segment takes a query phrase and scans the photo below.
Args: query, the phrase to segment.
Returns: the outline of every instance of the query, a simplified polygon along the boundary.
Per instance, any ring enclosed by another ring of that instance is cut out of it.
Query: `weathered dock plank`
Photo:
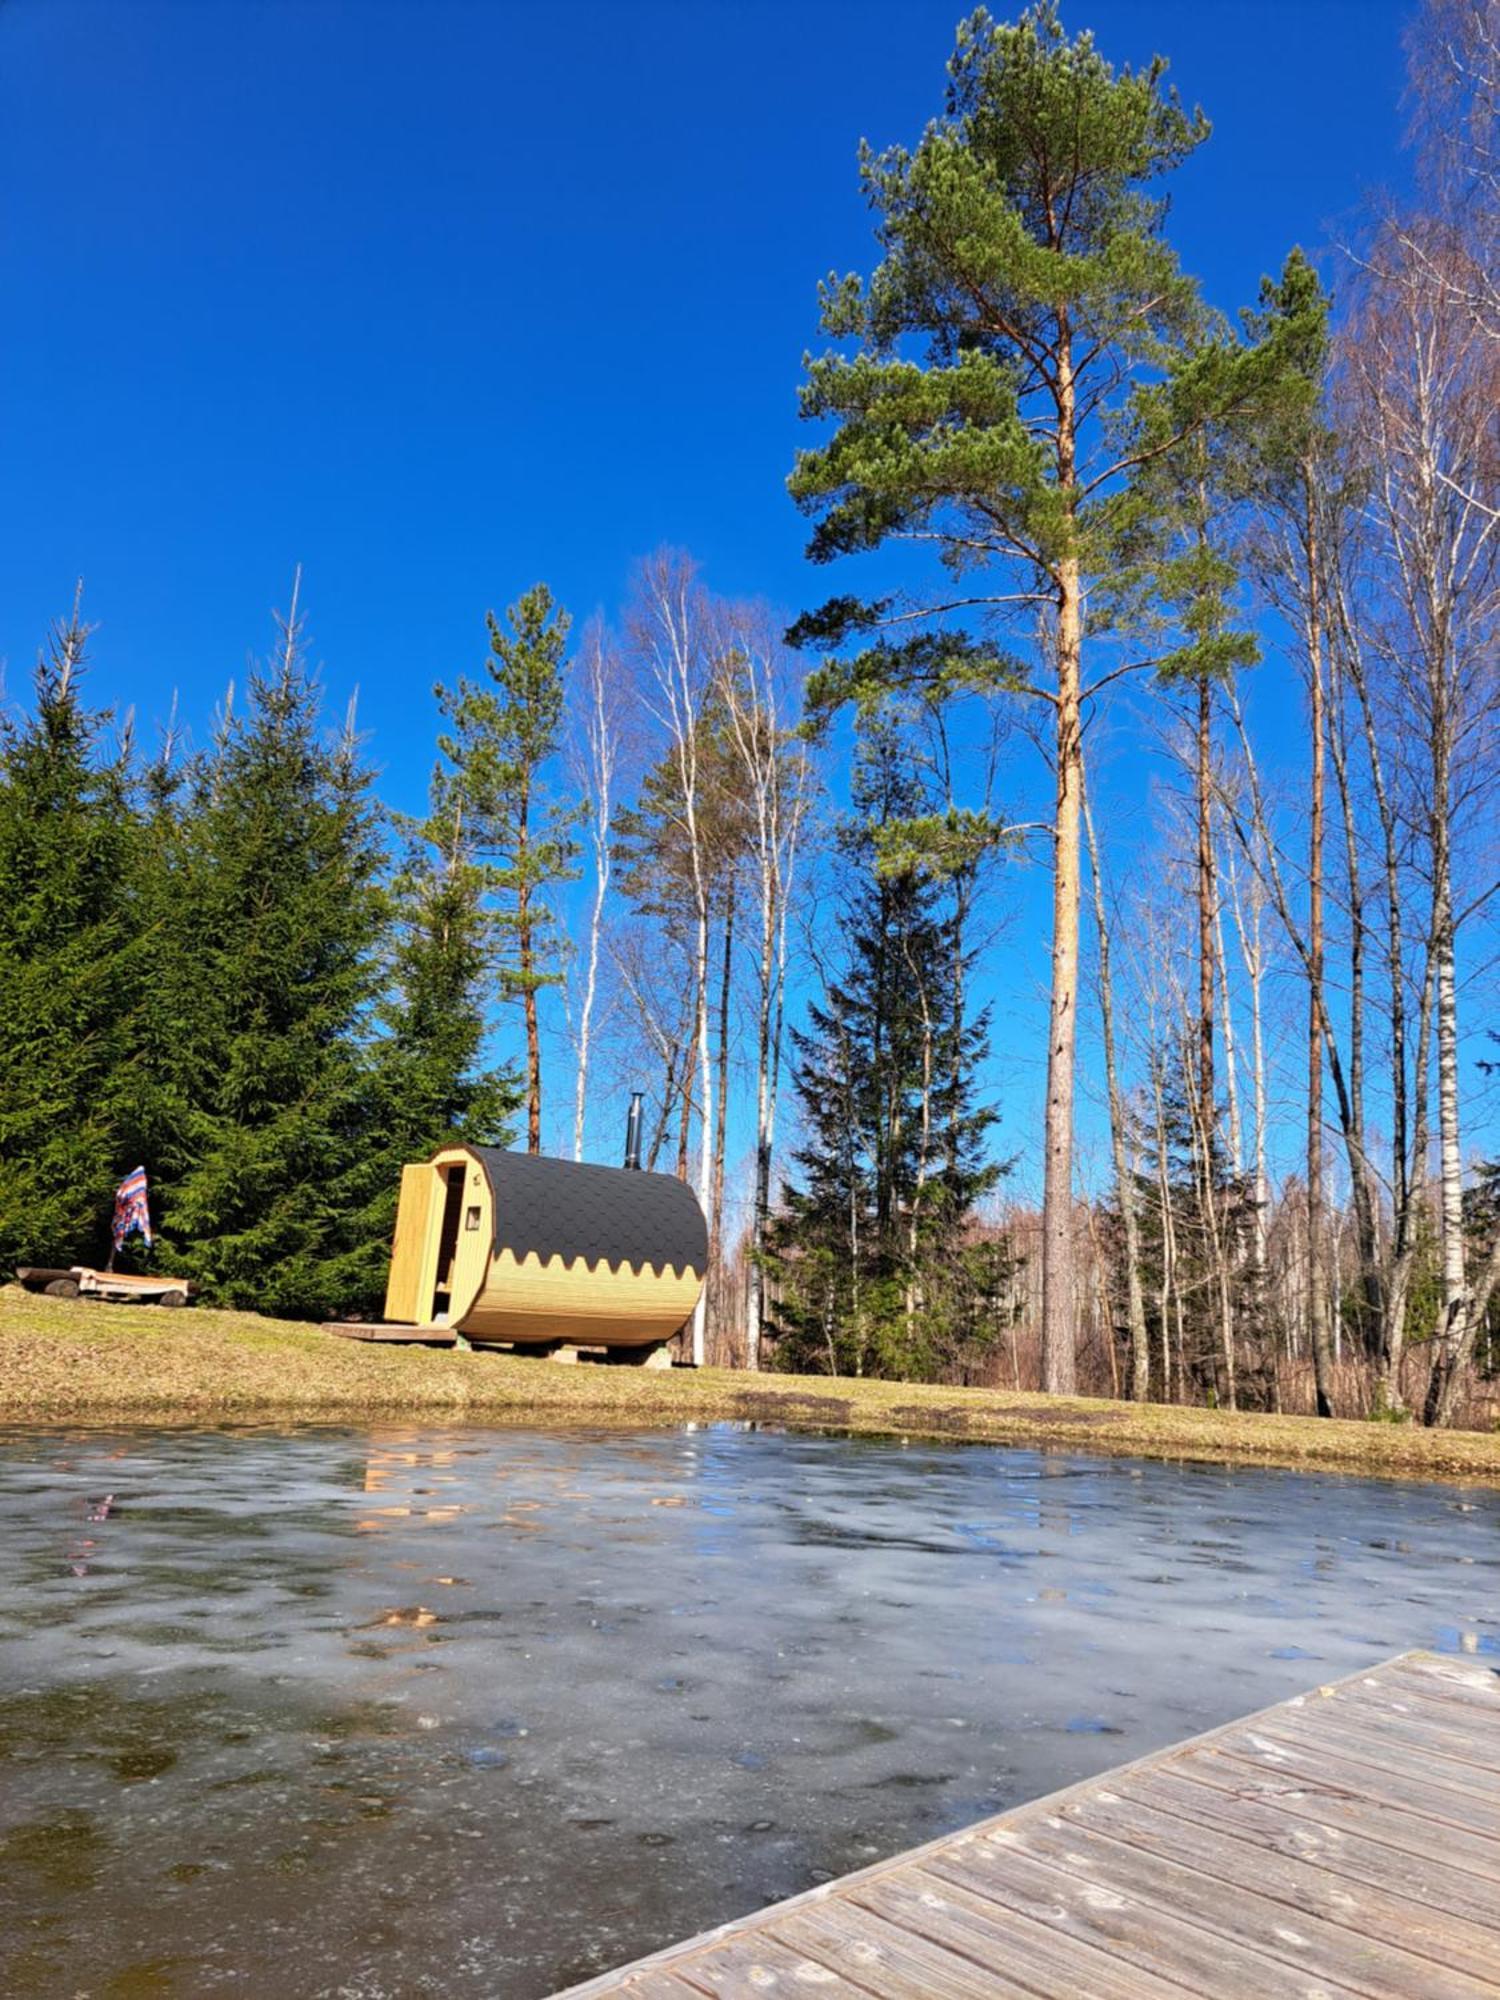
[[[572,1989],[558,2000],[686,2000],[686,1996],[845,1993],[881,2000],[1180,2000],[1184,1993],[1265,2000],[1500,2000],[1500,1673],[1470,1661],[1411,1653],[769,1908]]]
[[[1486,1883],[1500,1883],[1500,1845],[1468,1828],[1429,1818],[1402,1805],[1339,1787],[1326,1781],[1302,1784],[1275,1765],[1265,1768],[1213,1751],[1194,1760],[1190,1769],[1173,1769],[1158,1775],[1224,1794],[1226,1815],[1246,1828],[1254,1822],[1251,1808],[1268,1809],[1295,1822],[1300,1832],[1332,1847],[1351,1834],[1366,1837],[1409,1862],[1426,1856],[1446,1870],[1470,1874]],[[1203,1800],[1194,1800],[1194,1812],[1210,1816],[1216,1809]]]

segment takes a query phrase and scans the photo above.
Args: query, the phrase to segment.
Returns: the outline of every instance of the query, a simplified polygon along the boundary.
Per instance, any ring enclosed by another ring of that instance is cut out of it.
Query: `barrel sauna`
[[[692,1315],[702,1289],[707,1261],[707,1229],[697,1198],[685,1184],[669,1176],[466,1145],[443,1148],[430,1161],[404,1166],[384,1316],[386,1323],[453,1327],[472,1342],[537,1347],[569,1346],[638,1349],[656,1346],[676,1333]]]

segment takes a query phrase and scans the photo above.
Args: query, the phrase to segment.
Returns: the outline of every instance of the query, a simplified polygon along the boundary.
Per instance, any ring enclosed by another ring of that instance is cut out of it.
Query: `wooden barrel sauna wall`
[[[696,1306],[707,1269],[707,1229],[698,1201],[689,1187],[667,1175],[565,1161],[483,1147],[454,1146],[438,1152],[431,1161],[404,1167],[385,1310],[390,1323],[451,1325],[475,1342],[635,1347],[661,1342],[680,1330]]]

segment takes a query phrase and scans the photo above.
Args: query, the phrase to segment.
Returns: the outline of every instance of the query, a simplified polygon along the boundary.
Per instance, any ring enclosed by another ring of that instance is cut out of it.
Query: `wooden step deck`
[[[1181,2000],[1184,1993],[1247,2000],[1472,2000],[1500,1996],[1500,1672],[1468,1661],[1414,1652],[831,1883],[570,1990],[565,1999],[702,2000],[702,1996],[861,1995],[887,2000]]]
[[[456,1330],[450,1326],[379,1322],[331,1321],[324,1323],[323,1330],[340,1337],[362,1341],[449,1347],[455,1346],[457,1341]]]

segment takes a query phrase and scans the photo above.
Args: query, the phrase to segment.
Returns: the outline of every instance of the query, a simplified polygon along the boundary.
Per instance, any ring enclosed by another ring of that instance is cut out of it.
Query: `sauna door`
[[[437,1204],[442,1193],[440,1180],[429,1163],[403,1166],[394,1239],[383,1318],[397,1324],[417,1324],[427,1320],[432,1286],[429,1246],[435,1232]]]
[[[454,1272],[464,1194],[467,1161],[460,1161],[441,1170],[446,1183],[436,1264],[430,1321],[434,1324],[446,1324],[451,1308]]]

